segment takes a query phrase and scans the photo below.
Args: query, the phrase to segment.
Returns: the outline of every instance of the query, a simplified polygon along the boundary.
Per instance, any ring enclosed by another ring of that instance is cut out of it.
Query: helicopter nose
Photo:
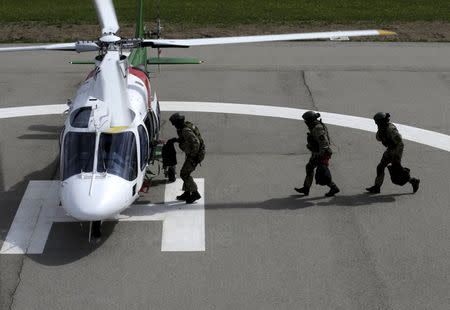
[[[131,204],[133,196],[132,189],[132,185],[128,182],[121,178],[113,175],[108,175],[103,178],[95,178],[91,186],[92,178],[82,178],[81,175],[76,175],[62,182],[61,188],[61,202],[63,207],[70,215],[79,220],[86,221],[95,221],[108,219],[119,213]]]

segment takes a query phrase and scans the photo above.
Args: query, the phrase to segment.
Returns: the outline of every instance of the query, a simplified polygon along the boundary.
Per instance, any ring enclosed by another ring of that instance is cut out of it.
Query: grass
[[[291,24],[317,21],[335,23],[352,23],[361,21],[378,22],[396,22],[437,21],[450,22],[450,0],[444,0],[226,0],[161,0],[161,17],[164,24],[195,26],[227,26],[251,24]],[[97,20],[95,11],[90,0],[24,0],[20,1],[0,0],[0,23],[36,21],[51,25],[78,24],[96,24]],[[136,1],[132,0],[113,0],[120,23],[133,23],[135,19]],[[144,0],[146,21],[154,21],[156,14],[155,9],[157,0]]]

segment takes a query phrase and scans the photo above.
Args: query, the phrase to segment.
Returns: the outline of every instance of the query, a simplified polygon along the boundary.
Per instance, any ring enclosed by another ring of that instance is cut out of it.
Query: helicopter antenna
[[[156,0],[156,13],[157,11],[156,18],[156,28],[151,34],[152,37],[158,39],[160,39],[161,38],[162,30],[160,12],[160,0]],[[161,48],[157,48],[157,56],[159,62],[161,52]],[[160,65],[158,61],[158,72],[160,72]]]

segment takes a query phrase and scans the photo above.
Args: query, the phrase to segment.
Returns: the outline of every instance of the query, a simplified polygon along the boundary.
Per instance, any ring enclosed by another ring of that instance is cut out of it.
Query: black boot
[[[380,193],[380,187],[376,185],[373,186],[365,189],[370,193],[372,194],[376,194]]]
[[[176,197],[176,199],[181,201],[185,201],[190,197],[190,193],[187,191],[184,192],[184,193]]]
[[[416,193],[419,188],[420,179],[415,178],[411,178],[410,182],[413,188],[413,193]]]
[[[333,183],[334,184],[330,185],[329,184],[330,188],[329,192],[324,195],[327,197],[331,197],[335,195],[335,194],[340,192],[340,189]]]
[[[193,191],[187,199],[186,198],[186,203],[189,204],[190,204],[201,198],[201,196],[198,191],[194,191],[194,193]]]
[[[297,191],[299,193],[304,194],[304,196],[308,196],[309,194],[309,190],[310,192],[309,188],[305,187],[301,187],[303,188],[294,188],[296,192]]]

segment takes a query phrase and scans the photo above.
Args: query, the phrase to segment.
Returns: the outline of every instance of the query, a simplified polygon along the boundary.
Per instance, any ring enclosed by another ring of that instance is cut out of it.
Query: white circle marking
[[[207,102],[173,101],[160,101],[161,111],[207,112],[210,113],[221,113],[271,117],[298,120],[302,120],[301,115],[308,110],[276,106],[243,104],[231,103]],[[395,124],[402,135],[404,139],[450,152],[450,136],[440,133],[419,128],[400,124]],[[371,132],[376,132],[377,128],[372,119],[354,116],[324,112],[320,111],[324,123]],[[68,108],[66,104],[60,104],[56,105],[47,105],[4,108],[0,109],[0,119],[18,117],[42,115],[61,114]]]

